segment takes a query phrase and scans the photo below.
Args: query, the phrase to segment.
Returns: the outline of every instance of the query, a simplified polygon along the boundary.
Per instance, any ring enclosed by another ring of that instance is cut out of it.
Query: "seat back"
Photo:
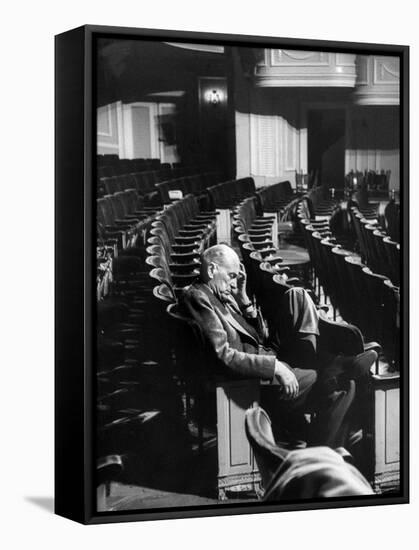
[[[191,393],[198,395],[202,400],[204,392],[214,386],[214,370],[210,366],[213,355],[207,345],[206,341],[198,324],[193,320],[182,313],[177,303],[169,305],[166,310],[172,326],[171,341],[176,359],[176,368],[178,376],[183,380]]]
[[[258,468],[261,475],[263,488],[266,488],[270,482],[277,468],[281,465],[287,454],[287,452],[276,446],[272,431],[270,419],[265,411],[260,407],[253,407],[246,410],[245,421],[245,428],[247,437],[253,451]]]
[[[363,336],[359,328],[354,325],[333,321],[325,316],[321,315],[319,317],[319,349],[323,349],[330,353],[348,355],[356,355],[364,351],[364,341]]]

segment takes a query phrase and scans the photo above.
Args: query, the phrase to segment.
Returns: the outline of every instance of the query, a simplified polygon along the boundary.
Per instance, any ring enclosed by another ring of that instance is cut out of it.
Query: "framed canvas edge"
[[[409,503],[409,383],[408,367],[409,355],[409,208],[409,45],[399,45],[255,36],[187,31],[89,25],[85,25],[55,36],[57,43],[62,37],[76,32],[83,36],[83,117],[79,122],[83,128],[82,211],[73,217],[73,223],[64,229],[63,240],[69,239],[79,223],[83,226],[82,258],[83,336],[74,346],[83,357],[83,364],[70,366],[83,378],[82,389],[72,383],[66,389],[82,397],[83,425],[77,425],[70,441],[74,449],[63,463],[71,466],[73,457],[83,461],[83,474],[77,500],[71,499],[75,503],[75,508],[66,510],[56,506],[55,513],[84,524],[90,524],[202,517],[260,513],[401,504]],[[401,188],[403,243],[402,251],[403,291],[401,316],[403,339],[401,358],[405,367],[401,389],[401,415],[400,419],[402,439],[401,450],[402,475],[400,495],[394,495],[286,503],[229,504],[225,505],[130,511],[97,513],[95,509],[93,438],[94,429],[93,414],[93,331],[95,324],[95,297],[92,281],[93,270],[94,234],[92,229],[94,217],[94,199],[92,182],[94,147],[93,46],[94,38],[105,36],[128,37],[160,40],[166,39],[185,41],[227,42],[231,45],[239,45],[272,47],[279,44],[301,49],[309,47],[343,51],[350,50],[359,53],[378,53],[399,55],[402,62],[401,87],[402,106],[400,120],[402,142],[401,179],[404,183]],[[69,435],[60,433],[60,424],[57,420],[57,402],[62,396],[62,392],[57,392],[57,378],[61,376],[57,360],[57,349],[62,341],[62,335],[56,329],[56,441],[69,441]],[[57,266],[63,262],[63,252],[57,245],[58,236],[57,217],[61,211],[56,199],[56,286],[58,281]],[[56,500],[63,482],[56,470]],[[61,185],[58,171],[56,155],[56,197]],[[81,321],[70,313],[68,323]],[[58,115],[56,107],[56,136],[59,131]],[[62,313],[56,310],[56,319],[62,321]],[[69,132],[65,139],[71,143],[72,136]],[[63,94],[56,86],[56,97]]]
[[[84,26],[86,33],[99,35],[104,34],[108,36],[114,35],[127,37],[132,36],[138,38],[161,40],[165,38],[183,41],[192,41],[215,43],[226,42],[233,45],[241,44],[250,46],[263,45],[267,47],[279,44],[299,49],[307,48],[309,46],[317,49],[322,48],[335,51],[350,49],[359,52],[365,50],[382,52],[387,55],[390,53],[400,53],[409,48],[409,45],[393,44],[381,44],[377,43],[342,41],[302,38],[233,34],[192,31],[188,30],[153,29],[147,28],[123,27],[118,27],[102,25],[88,25]]]
[[[84,356],[85,348],[85,304],[86,282],[84,212],[86,183],[84,165],[87,152],[84,129],[85,121],[85,32],[80,28],[55,38],[55,470],[54,474],[55,494],[55,513],[82,523],[86,521],[85,498],[86,485],[85,472],[86,429],[85,420],[86,407],[91,405],[90,399],[86,399],[85,386],[86,361]]]

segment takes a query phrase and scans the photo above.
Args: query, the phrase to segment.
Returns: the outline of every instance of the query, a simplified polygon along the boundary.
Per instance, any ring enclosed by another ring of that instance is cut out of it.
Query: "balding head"
[[[201,265],[205,270],[212,261],[218,265],[224,266],[231,263],[240,263],[238,256],[232,248],[227,245],[223,244],[219,244],[213,246],[209,248],[204,251],[201,257]]]
[[[237,287],[237,279],[240,269],[240,261],[236,252],[230,247],[223,244],[219,244],[206,249],[201,256],[201,280],[208,285],[219,298],[225,299],[228,294]]]

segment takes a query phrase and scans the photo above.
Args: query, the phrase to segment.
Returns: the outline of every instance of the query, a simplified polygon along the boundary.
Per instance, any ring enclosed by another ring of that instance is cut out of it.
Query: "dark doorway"
[[[343,188],[344,184],[345,168],[345,113],[344,109],[314,109],[309,111],[308,116],[308,169],[309,173],[317,174],[317,185],[323,185],[329,188]]]

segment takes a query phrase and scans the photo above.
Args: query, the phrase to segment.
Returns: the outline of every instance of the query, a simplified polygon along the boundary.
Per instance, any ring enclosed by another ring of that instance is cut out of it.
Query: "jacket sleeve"
[[[274,378],[275,363],[276,357],[273,355],[260,355],[238,350],[232,347],[228,341],[227,334],[220,320],[207,296],[202,292],[197,289],[191,289],[183,295],[182,306],[187,315],[197,322],[219,361],[227,368],[239,375],[245,377],[255,377],[270,380]]]

